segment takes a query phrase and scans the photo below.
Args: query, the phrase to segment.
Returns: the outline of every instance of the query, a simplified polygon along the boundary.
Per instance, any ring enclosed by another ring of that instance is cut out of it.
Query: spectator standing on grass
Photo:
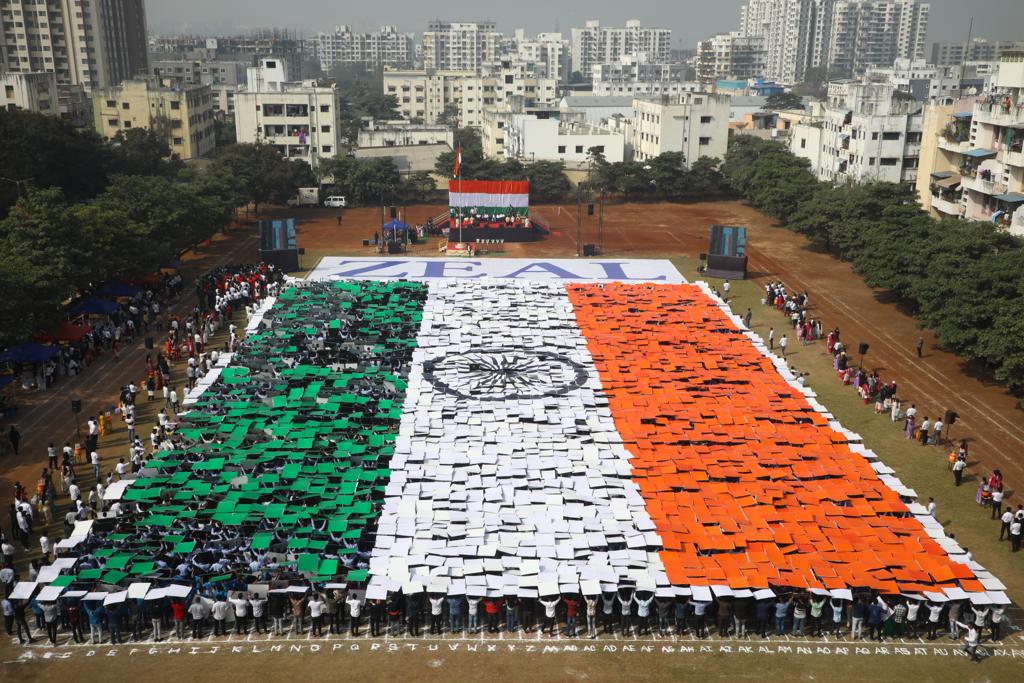
[[[927,507],[927,514],[935,518],[937,511],[937,505],[934,500],[934,498],[930,497]]]
[[[922,445],[928,445],[929,433],[931,423],[928,416],[925,416],[918,432],[918,437]]]
[[[953,465],[953,471],[955,486],[959,487],[962,483],[963,473],[966,468],[966,461],[958,458],[956,462]]]
[[[1007,510],[1003,512],[1000,518],[1001,524],[1000,528],[999,541],[1003,541],[1005,536],[1008,540],[1010,536],[1011,525],[1014,519],[1014,513],[1009,507]]]
[[[942,442],[942,431],[945,426],[941,418],[937,418],[932,428],[931,444],[940,445]]]
[[[1011,551],[1015,553],[1019,551],[1021,545],[1022,531],[1022,526],[1024,523],[1019,516],[1014,516],[1013,520],[1010,524],[1010,533]]]
[[[744,319],[745,327],[750,328],[752,317],[752,310],[748,306]]]
[[[786,351],[788,342],[787,337],[784,333],[780,338],[779,345],[781,354],[784,358],[786,355]]]
[[[722,286],[723,296],[723,301],[727,302],[729,295],[731,291],[731,284],[729,280],[725,280]]]
[[[992,510],[991,517],[993,520],[1001,518],[1002,504],[1004,494],[1002,484],[998,484],[996,488],[991,491],[991,506]]]

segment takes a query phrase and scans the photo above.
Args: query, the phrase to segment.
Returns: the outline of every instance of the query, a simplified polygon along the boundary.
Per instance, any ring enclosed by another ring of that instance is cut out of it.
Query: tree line
[[[0,183],[0,270],[0,348],[27,340],[36,332],[62,320],[66,303],[78,296],[84,296],[109,279],[149,274],[227,226],[237,207],[252,202],[286,200],[298,183],[313,177],[308,165],[282,160],[272,148],[248,145],[228,146],[205,171],[186,165],[172,155],[166,143],[149,130],[131,129],[106,142],[92,130],[80,130],[60,119],[22,111],[0,111],[0,176],[8,180]]]
[[[919,207],[914,189],[907,184],[877,183],[836,187],[816,181],[806,160],[796,157],[781,143],[740,135],[732,139],[722,170],[728,185],[754,205],[818,245],[852,264],[868,285],[888,290],[915,310],[920,325],[932,328],[950,350],[993,371],[996,378],[1015,391],[1024,390],[1024,241],[987,222],[955,220],[935,221]]]

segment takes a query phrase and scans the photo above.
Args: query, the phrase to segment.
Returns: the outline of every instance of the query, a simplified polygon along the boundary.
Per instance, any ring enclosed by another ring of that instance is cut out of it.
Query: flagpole
[[[463,193],[462,192],[462,175],[461,152],[461,147],[459,148],[457,159],[458,191],[460,204],[459,205],[459,243],[463,243],[463,234],[462,229],[463,225],[462,210]]]

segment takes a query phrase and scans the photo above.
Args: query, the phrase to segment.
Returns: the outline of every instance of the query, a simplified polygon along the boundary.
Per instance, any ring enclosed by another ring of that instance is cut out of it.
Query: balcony
[[[1024,151],[1006,151],[1002,153],[1000,160],[1006,165],[1017,167],[1024,167]]]
[[[948,139],[940,135],[938,139],[938,147],[941,149],[959,154],[965,154],[971,147],[971,142],[967,140],[960,142]]]
[[[986,124],[1013,127],[1024,127],[1024,104],[1019,103],[1015,104],[1011,103],[1007,104],[1000,101],[992,103],[976,104],[974,112],[974,120]]]
[[[985,180],[976,175],[972,176],[964,173],[961,183],[963,188],[990,195],[1003,194],[1006,190],[1006,186],[1001,182],[997,180]]]
[[[937,211],[947,216],[960,217],[964,215],[965,207],[958,201],[948,200],[944,199],[937,195],[932,195],[931,202],[931,206]]]

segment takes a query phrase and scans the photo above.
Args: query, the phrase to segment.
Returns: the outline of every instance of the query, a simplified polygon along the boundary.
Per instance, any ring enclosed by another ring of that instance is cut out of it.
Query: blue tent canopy
[[[979,149],[974,149],[964,152],[965,155],[971,157],[976,158],[980,158],[992,156],[996,156],[996,151],[982,148],[977,148]]]
[[[46,346],[33,342],[27,342],[27,343],[11,348],[0,355],[0,362],[5,363],[24,363],[31,364],[42,363],[48,360],[57,353],[58,349],[52,346]]]
[[[1013,203],[1024,202],[1024,194],[1013,192],[1011,192],[995,196],[995,199],[1005,202],[1009,203]]]
[[[97,292],[97,296],[113,298],[128,297],[133,297],[137,295],[141,292],[140,288],[136,286],[128,284],[122,281],[111,281],[102,286]]]
[[[409,225],[399,220],[395,219],[383,225],[383,229],[386,231],[407,230],[409,229]]]
[[[120,305],[115,302],[94,297],[90,299],[86,300],[71,308],[69,312],[71,316],[75,316],[91,314],[104,315],[109,315],[120,309]]]

